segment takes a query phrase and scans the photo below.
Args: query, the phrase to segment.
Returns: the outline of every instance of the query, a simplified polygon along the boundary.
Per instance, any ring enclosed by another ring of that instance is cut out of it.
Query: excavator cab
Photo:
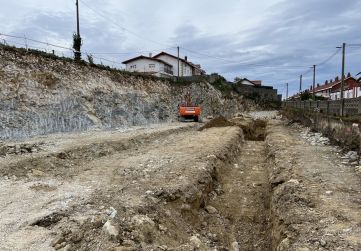
[[[188,121],[191,120],[195,122],[199,122],[201,113],[201,109],[200,106],[192,102],[191,96],[190,92],[187,92],[184,99],[184,102],[178,105],[178,120],[182,122]]]

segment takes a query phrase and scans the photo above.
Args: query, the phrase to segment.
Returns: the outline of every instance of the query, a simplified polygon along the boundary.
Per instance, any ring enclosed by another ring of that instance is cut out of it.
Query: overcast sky
[[[361,44],[361,0],[355,0],[238,0],[102,0],[80,0],[81,35],[83,39],[82,51],[119,63],[126,59],[140,54],[148,55],[150,51],[154,54],[163,50],[176,54],[176,46],[181,46],[181,56],[187,55],[192,62],[201,64],[208,73],[217,72],[231,80],[238,76],[263,80],[264,84],[276,87],[284,95],[286,82],[290,83],[290,93],[296,92],[299,87],[299,75],[304,73],[304,87],[309,87],[312,82],[312,72],[306,73],[313,64],[320,64],[332,55],[343,42],[350,44]],[[75,7],[75,0],[0,0],[0,33],[23,36],[64,46],[71,47],[72,33],[76,30]],[[340,51],[331,60],[317,67],[316,81],[321,83],[340,74],[341,68],[341,55]],[[346,71],[354,75],[361,70],[361,46],[348,46],[346,50]],[[26,44],[31,47],[54,49],[49,46],[3,36],[9,43]],[[54,48],[67,56],[71,52]]]

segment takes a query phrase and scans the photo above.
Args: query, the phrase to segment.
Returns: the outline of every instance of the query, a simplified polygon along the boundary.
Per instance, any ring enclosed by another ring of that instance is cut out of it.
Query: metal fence
[[[342,102],[344,102],[344,106],[343,115],[346,116],[361,115],[361,97],[356,98],[346,99],[340,100],[336,100],[302,101],[283,101],[283,107],[288,108],[292,108],[299,109],[312,112],[318,112],[323,113],[329,115],[339,116],[341,113]]]

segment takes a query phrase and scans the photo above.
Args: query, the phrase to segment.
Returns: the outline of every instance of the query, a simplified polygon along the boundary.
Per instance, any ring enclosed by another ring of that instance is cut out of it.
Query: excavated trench
[[[191,232],[206,244],[199,247],[199,250],[210,250],[210,248],[217,248],[217,250],[272,250],[271,246],[270,211],[270,202],[271,188],[268,181],[267,156],[267,150],[264,142],[266,135],[266,122],[261,120],[257,120],[242,126],[244,137],[236,148],[232,149],[226,149],[228,156],[215,162],[213,170],[211,174],[212,178],[211,182],[205,187],[201,195],[190,204],[190,208],[185,204],[179,202],[174,202],[170,207],[174,210],[180,209],[182,217],[188,224],[188,232]]]
[[[234,250],[271,250],[270,203],[271,188],[268,181],[267,152],[264,140],[266,136],[266,121],[251,121],[242,124],[243,135],[237,128],[233,128],[196,133],[187,132],[187,136],[199,137],[196,143],[175,146],[178,152],[171,151],[173,157],[179,154],[186,149],[210,142],[206,137],[222,134],[229,136],[221,136],[225,141],[215,147],[214,155],[203,156],[199,155],[195,158],[195,164],[179,175],[184,175],[191,169],[195,174],[189,176],[181,183],[158,186],[160,190],[148,195],[136,187],[124,193],[123,188],[115,186],[119,180],[103,180],[107,187],[102,190],[97,190],[95,195],[86,201],[63,212],[50,214],[29,223],[29,226],[35,226],[58,232],[61,239],[72,245],[73,250],[110,250],[118,245],[130,245],[135,250],[169,250],[160,247],[164,246],[173,248],[173,250]],[[71,160],[74,164],[79,158],[85,160],[90,153],[95,159],[106,150],[105,156],[117,159],[117,164],[120,160],[114,153],[120,151],[120,156],[130,154],[128,158],[143,162],[136,153],[132,153],[138,144],[143,144],[143,156],[159,145],[168,144],[168,149],[173,147],[172,138],[181,138],[185,136],[182,132],[187,129],[178,130],[152,134],[129,140],[112,141],[105,144],[88,145],[83,148],[75,148],[50,157],[58,159],[65,163]],[[80,224],[76,222],[77,212],[85,217],[89,213],[87,206],[97,209],[115,207],[119,216],[110,221],[119,228],[120,235],[116,238],[108,238],[101,228],[108,218],[97,214]],[[101,176],[94,175],[100,179],[106,174],[105,169],[100,168]],[[186,158],[193,158],[195,154],[189,151],[189,155],[180,155]],[[131,203],[134,199],[134,205],[126,206],[128,198]],[[161,176],[153,174],[152,182]],[[176,162],[173,167],[187,165]],[[81,169],[69,176],[80,174]],[[144,147],[144,143],[149,143],[149,149]],[[26,175],[18,171],[17,176]],[[134,169],[134,165],[130,162],[130,166]],[[20,167],[12,171],[24,169]],[[107,166],[103,159],[102,165]],[[93,175],[90,171],[86,175]]]

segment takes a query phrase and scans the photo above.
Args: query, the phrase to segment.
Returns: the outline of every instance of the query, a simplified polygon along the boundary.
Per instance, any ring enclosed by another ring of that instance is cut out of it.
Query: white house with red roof
[[[178,57],[177,57],[165,52],[162,52],[152,57],[150,54],[149,57],[144,56],[140,56],[121,62],[126,65],[126,70],[132,72],[137,72],[149,74],[157,76],[167,77],[168,76],[178,76]],[[179,77],[187,77],[200,75],[204,75],[205,71],[201,69],[201,66],[188,61],[187,57],[183,58],[179,58]]]
[[[160,59],[151,57],[144,56],[140,56],[121,62],[126,65],[126,70],[131,72],[135,72],[144,73],[157,76],[160,77],[166,77],[173,76],[173,69],[172,65]]]

